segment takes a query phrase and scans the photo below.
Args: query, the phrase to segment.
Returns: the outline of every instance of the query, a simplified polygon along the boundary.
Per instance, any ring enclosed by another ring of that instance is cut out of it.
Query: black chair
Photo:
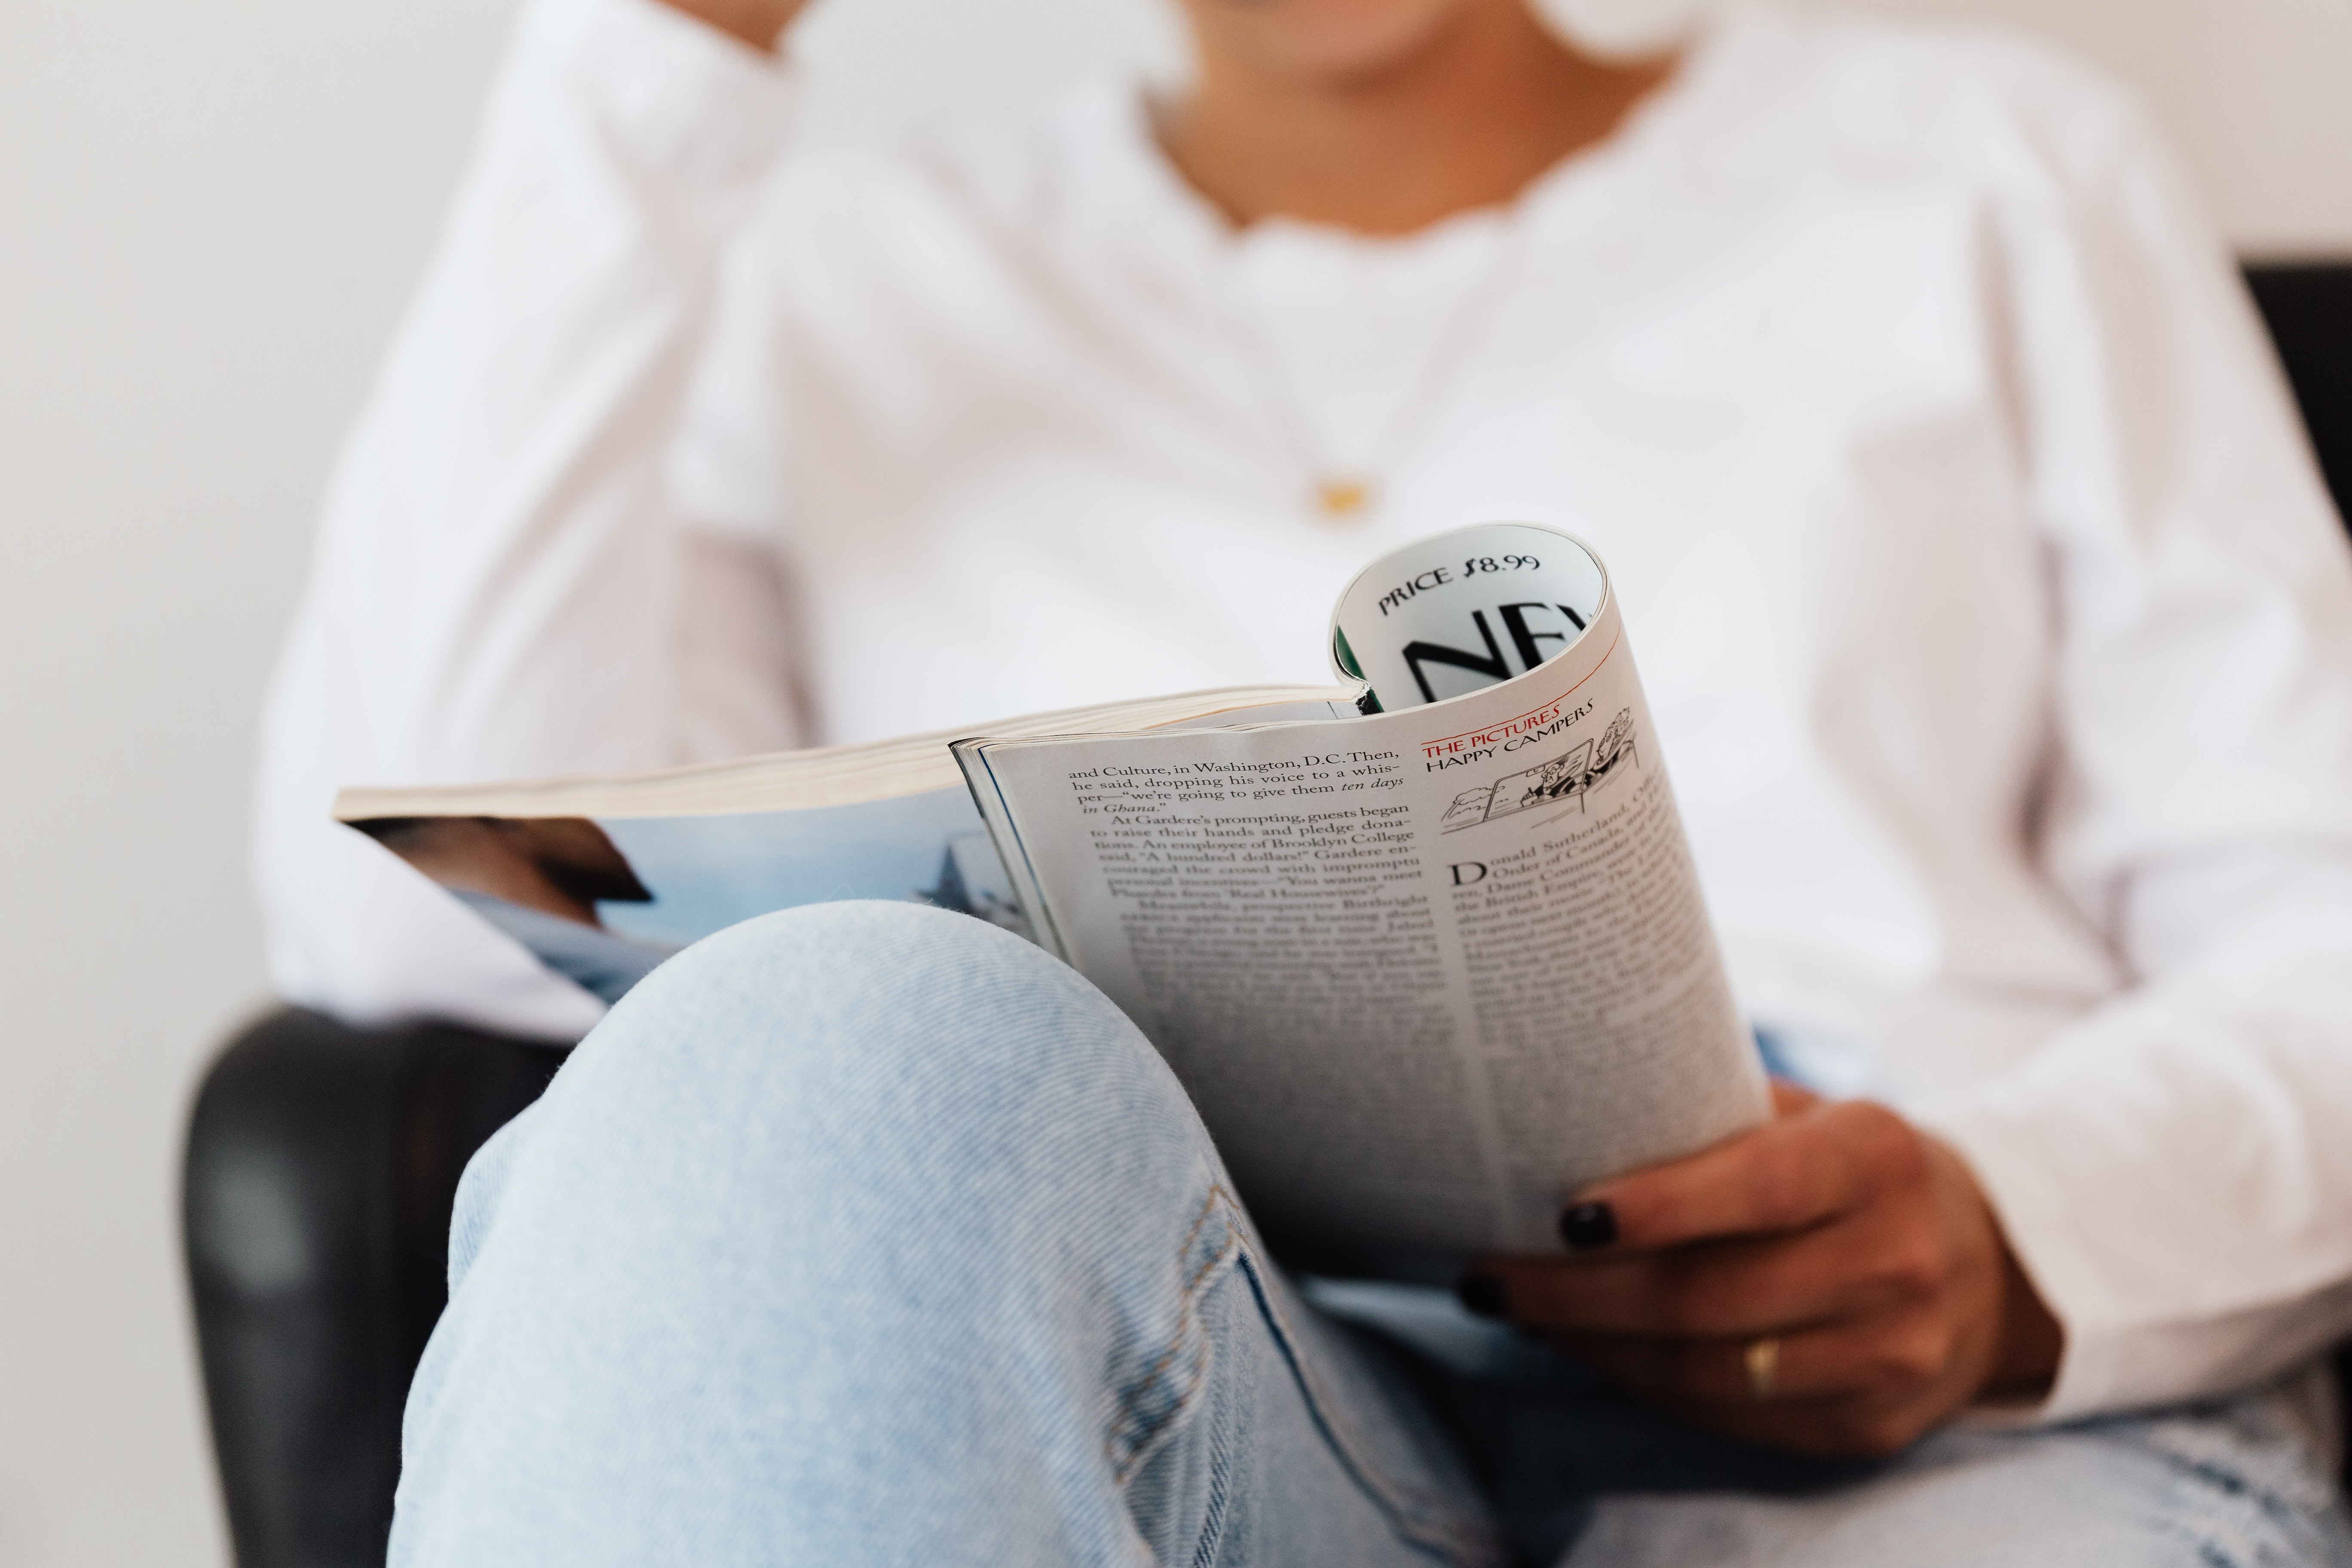
[[[461,1171],[481,1143],[543,1092],[567,1049],[441,1025],[360,1031],[312,1012],[280,1010],[233,1039],[211,1066],[194,1102],[185,1152],[183,1218],[186,1258],[214,1442],[237,1563],[244,1568],[382,1568],[399,1464],[400,1419],[411,1376],[446,1300],[446,1261],[453,1202]]]
[[[2352,261],[2305,261],[2252,265],[2246,269],[2248,281],[2292,386],[2317,459],[2341,519],[2352,531]],[[2352,1409],[2352,1342],[2336,1352],[2334,1367],[2347,1411]],[[2339,1479],[2352,1491],[2352,1451],[2348,1451]]]
[[[2249,266],[2247,279],[2292,385],[2321,467],[2341,516],[2352,525],[2352,262],[2314,261]]]
[[[233,1039],[212,1066],[195,1101],[184,1159],[184,1240],[214,1438],[239,1568],[328,1568],[382,1563],[398,1469],[399,1422],[408,1384],[446,1297],[446,1253],[454,1191],[466,1163],[497,1129],[539,1097],[564,1056],[564,1047],[437,1024],[376,1031],[352,1029],[317,1014],[282,1010]],[[2352,506],[2352,263],[2256,267],[2249,272],[2342,513]]]

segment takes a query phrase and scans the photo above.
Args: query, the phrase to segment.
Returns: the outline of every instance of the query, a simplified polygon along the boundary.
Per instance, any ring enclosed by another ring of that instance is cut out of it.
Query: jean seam
[[[2189,1454],[2159,1443],[2146,1446],[2175,1478],[2194,1489],[2193,1495],[2163,1524],[2166,1531],[2189,1545],[2209,1568],[2241,1568],[2247,1561],[2221,1539],[2231,1529],[2249,1538],[2291,1536],[2310,1531],[2312,1524],[2307,1510],[2257,1476],[2253,1466],[2231,1466],[2210,1456]],[[2252,1539],[2254,1561],[2269,1559],[2268,1542]]]
[[[1269,1329],[1307,1404],[1311,1418],[1347,1474],[1389,1520],[1392,1530],[1408,1543],[1449,1561],[1484,1564],[1499,1559],[1491,1531],[1446,1508],[1411,1495],[1362,1457],[1363,1447],[1339,1415],[1337,1404],[1320,1386],[1298,1348],[1297,1338],[1266,1284],[1265,1265],[1249,1242],[1246,1220],[1223,1183],[1213,1185],[1178,1251],[1181,1259],[1192,1254],[1211,1219],[1223,1215],[1225,1237],[1185,1279],[1176,1327],[1167,1348],[1120,1401],[1119,1415],[1105,1445],[1117,1484],[1125,1485],[1192,1408],[1207,1373],[1207,1356],[1199,1354],[1181,1391],[1153,1417],[1144,1421],[1139,1406],[1156,1391],[1188,1347],[1198,1348],[1200,1301],[1213,1279],[1229,1264],[1239,1261]]]
[[[1205,1373],[1205,1358],[1198,1358],[1186,1383],[1161,1415],[1147,1419],[1139,1410],[1188,1346],[1194,1346],[1199,1331],[1199,1302],[1205,1282],[1240,1250],[1239,1234],[1229,1228],[1226,1240],[1189,1275],[1181,1289],[1178,1320],[1169,1344],[1141,1379],[1121,1396],[1118,1420],[1106,1438],[1106,1456],[1111,1463],[1115,1483],[1123,1486],[1150,1458],[1158,1442],[1192,1405]],[[1221,1184],[1212,1188],[1178,1250],[1180,1259],[1189,1257],[1212,1216],[1232,1201]]]

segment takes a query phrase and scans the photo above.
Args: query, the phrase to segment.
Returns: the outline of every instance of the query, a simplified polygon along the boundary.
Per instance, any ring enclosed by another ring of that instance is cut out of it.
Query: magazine
[[[345,790],[336,810],[560,972],[608,1000],[700,936],[776,909],[841,899],[911,899],[990,921],[1046,948],[1102,988],[1161,1052],[1189,1091],[1260,1226],[1296,1255],[1336,1261],[1455,1259],[1482,1250],[1555,1250],[1561,1200],[1592,1180],[1692,1152],[1762,1121],[1769,1107],[1763,1070],[1725,975],[1605,568],[1572,536],[1531,524],[1495,522],[1444,533],[1382,556],[1346,589],[1329,627],[1339,687],[1238,689],[1054,713],[948,732],[647,773],[459,788]]]

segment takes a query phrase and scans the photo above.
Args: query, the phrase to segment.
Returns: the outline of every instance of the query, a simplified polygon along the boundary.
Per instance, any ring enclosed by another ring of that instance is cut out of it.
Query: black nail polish
[[[1618,1237],[1617,1221],[1612,1208],[1606,1203],[1583,1203],[1568,1209],[1560,1217],[1559,1231],[1563,1240],[1570,1249],[1579,1251],[1597,1249],[1613,1243]]]
[[[1475,1316],[1490,1319],[1501,1319],[1507,1314],[1507,1303],[1504,1285],[1500,1279],[1488,1275],[1473,1274],[1463,1277],[1456,1284],[1456,1294],[1465,1309]]]

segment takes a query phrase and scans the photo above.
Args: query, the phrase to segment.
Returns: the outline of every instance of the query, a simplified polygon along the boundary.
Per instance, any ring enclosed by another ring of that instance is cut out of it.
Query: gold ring
[[[1774,1395],[1780,1346],[1779,1337],[1767,1335],[1752,1340],[1745,1349],[1743,1359],[1752,1398],[1758,1403],[1770,1402]]]

